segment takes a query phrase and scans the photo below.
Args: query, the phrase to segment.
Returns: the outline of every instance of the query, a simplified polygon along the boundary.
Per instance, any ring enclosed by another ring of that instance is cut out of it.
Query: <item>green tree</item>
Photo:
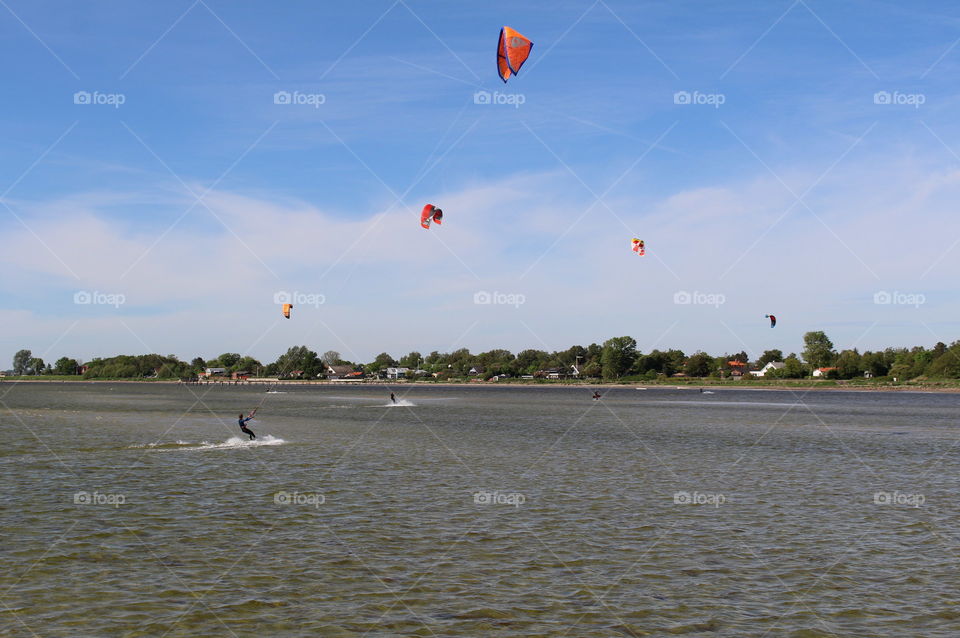
[[[689,357],[684,367],[684,371],[688,376],[695,377],[704,377],[709,376],[714,369],[714,358],[707,354],[702,352],[697,352]]]
[[[223,353],[216,360],[216,367],[221,367],[225,368],[229,371],[234,368],[241,358],[241,355],[237,353]]]
[[[28,366],[29,372],[27,373],[34,375],[38,375],[43,374],[44,370],[45,364],[42,358],[31,358]]]
[[[862,376],[863,372],[862,358],[856,349],[851,350],[844,350],[837,356],[836,361],[837,373],[839,378],[846,379]]]
[[[195,357],[191,362],[191,368],[196,372],[200,372],[206,367],[206,363],[204,359],[200,357]]]
[[[868,352],[863,353],[861,359],[861,363],[864,371],[868,371],[875,377],[885,376],[888,372],[889,368],[885,362],[884,357],[882,352]]]
[[[581,368],[582,376],[590,378],[598,378],[602,376],[602,366],[597,360],[592,360]]]
[[[601,357],[601,362],[603,369],[603,378],[608,379],[619,378],[628,372],[634,364],[637,355],[635,338],[627,336],[610,338],[604,342]]]
[[[494,375],[512,371],[512,364],[514,360],[514,356],[510,351],[503,349],[495,349],[475,356],[477,364],[484,368],[487,378]]]
[[[32,352],[26,348],[15,353],[13,360],[13,370],[16,375],[25,375],[29,369],[31,358],[32,360]]]
[[[243,356],[234,366],[234,371],[245,371],[256,374],[263,368],[262,363],[258,360],[249,356]]]
[[[62,357],[55,362],[54,373],[58,375],[75,375],[78,373],[79,363],[74,359],[66,357]]]
[[[396,362],[392,356],[385,352],[383,352],[376,356],[374,361],[366,366],[366,371],[370,373],[374,374],[389,367],[396,367]]]
[[[290,376],[296,371],[302,371],[304,377],[309,378],[313,378],[324,369],[323,364],[317,353],[304,346],[296,346],[288,349],[286,353],[282,354],[273,365],[272,373],[281,376]]]
[[[807,332],[804,336],[804,341],[805,347],[802,354],[805,361],[815,368],[830,366],[834,359],[835,355],[832,342],[823,331]]]
[[[421,352],[413,351],[402,358],[399,363],[401,367],[405,367],[415,369],[419,368],[422,358]]]
[[[550,355],[542,350],[527,349],[518,353],[511,366],[515,374],[520,376],[532,374],[545,367]]]
[[[758,366],[762,368],[762,367],[771,362],[783,362],[783,354],[781,350],[777,349],[766,350],[757,361]]]
[[[800,360],[793,352],[784,359],[785,366],[782,371],[778,373],[785,378],[802,378],[807,376],[807,372]]]
[[[938,378],[960,378],[960,342],[955,342],[940,355],[934,359],[928,367],[927,372],[927,376]],[[894,376],[892,368],[889,375]]]

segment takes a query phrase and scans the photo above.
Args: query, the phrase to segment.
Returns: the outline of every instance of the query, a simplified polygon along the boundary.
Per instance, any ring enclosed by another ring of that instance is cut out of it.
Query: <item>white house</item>
[[[821,377],[825,376],[829,372],[838,369],[835,367],[822,367],[814,370],[812,374],[813,377]]]
[[[405,378],[408,372],[409,372],[409,368],[401,367],[390,367],[386,368],[386,378],[392,379],[396,379]]]
[[[785,363],[781,362],[768,362],[764,367],[759,370],[751,371],[751,375],[759,377],[763,377],[771,370],[781,370],[785,368]]]
[[[207,367],[204,372],[205,376],[209,377],[215,375],[222,375],[226,374],[226,368],[218,367]]]

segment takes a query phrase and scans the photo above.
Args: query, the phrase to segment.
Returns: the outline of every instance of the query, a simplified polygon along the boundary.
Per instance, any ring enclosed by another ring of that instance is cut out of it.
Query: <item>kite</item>
[[[769,318],[770,320],[770,327],[773,328],[776,326],[776,318],[774,315],[770,314],[771,315],[765,315],[765,318]]]
[[[531,41],[521,34],[510,27],[504,26],[501,30],[498,43],[497,56],[498,73],[504,84],[513,75],[517,75],[520,69],[530,55],[533,45]]]
[[[430,228],[431,221],[439,225],[442,224],[442,218],[443,214],[442,210],[431,204],[426,204],[422,210],[420,223],[423,228],[428,229]]]
[[[291,310],[293,307],[293,305],[289,303],[282,304],[282,310],[283,316],[287,319],[289,319],[291,314]]]
[[[633,237],[632,242],[632,250],[640,256],[645,256],[645,245],[644,241]]]

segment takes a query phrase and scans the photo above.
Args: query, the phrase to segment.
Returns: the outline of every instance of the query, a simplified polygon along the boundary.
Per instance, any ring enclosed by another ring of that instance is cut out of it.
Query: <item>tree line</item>
[[[929,349],[921,346],[860,352],[855,348],[838,351],[823,331],[806,332],[801,353],[784,355],[780,349],[766,350],[752,362],[745,351],[717,356],[700,351],[688,355],[677,349],[638,352],[636,340],[629,336],[613,337],[602,344],[576,345],[565,350],[552,352],[530,348],[514,354],[508,350],[497,349],[473,355],[466,347],[447,353],[431,352],[425,356],[415,350],[397,359],[383,351],[370,362],[353,362],[342,359],[340,353],[330,350],[321,355],[306,346],[291,347],[273,362],[265,364],[251,357],[227,352],[213,359],[195,358],[189,362],[180,360],[176,355],[120,355],[108,358],[96,358],[82,365],[75,359],[62,357],[51,366],[25,349],[17,352],[13,360],[13,373],[17,375],[81,375],[85,378],[192,378],[211,368],[223,368],[227,374],[243,372],[252,377],[323,378],[332,365],[378,377],[391,367],[408,368],[407,378],[419,376],[444,379],[503,376],[513,377],[557,375],[613,380],[649,380],[681,374],[691,377],[725,377],[745,368],[758,369],[770,362],[785,364],[765,373],[766,378],[804,378],[825,367],[824,377],[844,379],[867,376],[905,380],[921,378],[960,378],[960,340],[948,345],[940,342]]]

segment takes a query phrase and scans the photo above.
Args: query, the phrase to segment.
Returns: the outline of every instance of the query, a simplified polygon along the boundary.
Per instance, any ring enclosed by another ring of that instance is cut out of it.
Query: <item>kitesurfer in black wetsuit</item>
[[[241,431],[249,436],[249,440],[253,440],[256,439],[256,435],[252,431],[246,427],[246,423],[254,418],[252,413],[249,417],[244,418],[242,412],[239,416],[238,423]]]
[[[390,396],[392,403],[396,404],[396,401],[394,393],[391,393]]]
[[[595,391],[592,398],[595,400],[599,400],[601,398],[601,394],[597,391]]]

